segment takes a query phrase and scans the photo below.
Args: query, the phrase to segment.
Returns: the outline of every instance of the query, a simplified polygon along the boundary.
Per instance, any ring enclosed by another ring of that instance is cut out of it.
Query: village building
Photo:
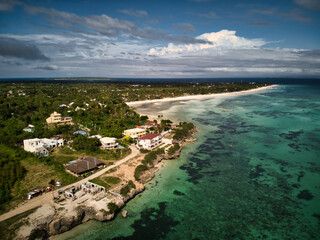
[[[100,160],[97,158],[90,156],[88,157],[83,157],[76,160],[72,161],[65,165],[65,168],[72,173],[77,175],[81,175],[83,174],[91,171],[98,168],[100,166],[104,165],[104,163]]]
[[[118,141],[117,143],[116,138],[104,137],[105,138],[101,138],[100,141],[102,145],[102,148],[105,149],[111,149],[118,148]]]
[[[143,125],[147,128],[156,127],[157,125],[158,124],[152,121],[148,121]]]
[[[33,133],[34,131],[34,125],[29,124],[26,128],[23,129],[23,131]]]
[[[73,124],[72,119],[72,117],[61,117],[61,114],[56,112],[55,110],[50,116],[50,117],[46,119],[47,124]]]
[[[48,148],[52,148],[62,146],[64,145],[64,141],[62,138],[57,140],[53,139],[44,138],[42,139],[35,138],[33,139],[25,139],[24,142],[24,150],[30,152],[37,153],[35,154],[40,154],[40,156],[47,156],[49,153]]]
[[[124,131],[123,134],[123,135],[128,136],[134,139],[137,138],[139,138],[145,135],[146,135],[146,130],[144,129],[135,128],[133,129],[129,129]]]
[[[155,147],[161,144],[162,140],[162,138],[161,134],[157,134],[154,133],[150,134],[149,134],[138,139],[137,144],[137,146],[140,150],[141,148],[150,150]]]

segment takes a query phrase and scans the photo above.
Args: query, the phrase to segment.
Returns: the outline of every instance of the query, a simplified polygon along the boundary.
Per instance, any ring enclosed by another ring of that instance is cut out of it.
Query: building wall
[[[138,129],[135,131],[129,130],[125,130],[123,134],[126,136],[130,136],[132,138],[138,138],[146,135],[146,130],[142,129]]]
[[[161,145],[162,139],[161,135],[159,136],[158,136],[152,139],[138,140],[137,146],[139,147],[137,148],[151,149],[159,145],[160,143]]]

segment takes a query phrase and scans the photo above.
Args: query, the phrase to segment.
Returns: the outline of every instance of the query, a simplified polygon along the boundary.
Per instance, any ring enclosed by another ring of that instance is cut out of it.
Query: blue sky
[[[320,0],[283,0],[273,1],[245,0],[241,1],[225,0],[205,0],[145,1],[141,0],[129,1],[100,1],[88,0],[60,1],[46,0],[36,1],[0,0],[0,68],[2,77],[75,77],[79,76],[106,77],[154,77],[158,78],[221,77],[271,77],[320,76]]]

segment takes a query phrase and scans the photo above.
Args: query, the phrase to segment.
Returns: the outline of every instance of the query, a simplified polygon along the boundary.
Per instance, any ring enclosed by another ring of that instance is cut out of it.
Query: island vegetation
[[[41,81],[25,82],[0,82],[0,213],[5,211],[26,198],[26,193],[36,186],[45,187],[51,182],[60,181],[67,184],[77,181],[78,177],[66,173],[63,165],[81,156],[88,155],[98,157],[108,165],[114,163],[107,161],[119,159],[130,153],[128,146],[135,141],[126,137],[119,141],[124,148],[113,150],[102,150],[98,138],[90,138],[74,134],[75,131],[81,130],[86,131],[91,135],[99,135],[107,137],[122,138],[123,131],[144,124],[149,117],[139,115],[124,102],[151,99],[156,99],[189,95],[228,92],[257,88],[266,84],[240,83],[136,83],[105,81],[97,82],[69,81]],[[51,150],[48,157],[43,158],[23,150],[23,140],[35,138],[49,138],[53,136],[62,136],[65,141],[70,143],[67,147]],[[136,168],[135,176],[136,180],[151,166],[158,155],[163,154],[163,149],[159,148],[146,154],[142,164]],[[65,116],[71,116],[74,124],[67,125],[47,125],[46,120],[54,110]],[[178,141],[187,137],[194,126],[189,123],[182,123],[180,128],[176,130],[173,139]],[[171,120],[162,120],[156,131],[168,130],[167,126],[171,124]],[[134,187],[130,182],[122,190],[124,194]],[[175,145],[169,149],[169,154],[173,154],[181,146]],[[23,130],[31,123],[34,127],[34,132],[28,132]],[[115,179],[108,179],[107,183],[112,184],[119,181]]]

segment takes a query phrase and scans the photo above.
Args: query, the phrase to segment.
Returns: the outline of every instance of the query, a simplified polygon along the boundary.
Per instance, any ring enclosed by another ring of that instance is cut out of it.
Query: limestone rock
[[[125,218],[127,217],[127,212],[128,214],[127,210],[123,210],[122,213],[122,217]]]

